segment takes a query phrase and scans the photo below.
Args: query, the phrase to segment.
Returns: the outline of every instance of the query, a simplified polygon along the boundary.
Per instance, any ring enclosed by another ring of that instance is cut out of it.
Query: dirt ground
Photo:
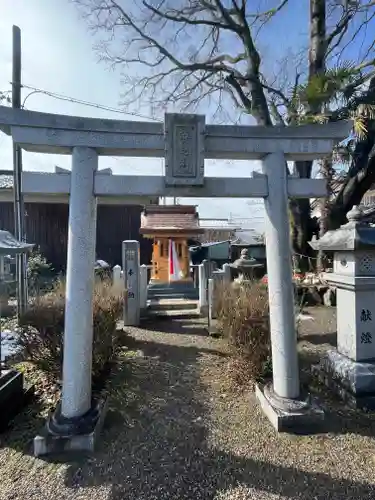
[[[131,328],[117,368],[111,380],[110,392],[110,409],[98,451],[92,457],[72,459],[67,465],[51,460],[34,459],[29,453],[29,441],[35,433],[37,409],[31,408],[17,419],[14,429],[3,437],[0,452],[0,500],[33,499],[37,500],[78,499],[82,500],[159,499],[223,500],[240,499],[375,499],[375,416],[349,410],[322,389],[318,397],[326,412],[326,422],[320,432],[309,436],[277,434],[260,411],[252,391],[231,392],[225,383],[228,367],[228,354],[223,341],[209,337],[201,321],[176,319],[170,320],[154,320],[138,328]],[[317,308],[305,311],[313,318],[301,320],[300,337],[301,364],[304,377],[308,376],[308,364],[335,342],[335,319],[333,310]]]

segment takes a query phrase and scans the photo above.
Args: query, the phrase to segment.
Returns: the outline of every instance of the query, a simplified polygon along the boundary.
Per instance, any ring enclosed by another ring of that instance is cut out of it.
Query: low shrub
[[[65,312],[65,283],[61,281],[55,285],[52,291],[44,295],[36,297],[28,309],[20,319],[20,332],[16,340],[22,358],[31,361],[44,370],[52,373],[57,377],[61,377],[63,350],[64,318]],[[95,284],[93,299],[93,378],[97,377],[113,359],[118,341],[117,322],[121,316],[122,308],[122,296],[119,290],[115,290],[109,281],[100,281]]]
[[[234,356],[231,365],[232,376],[238,384],[247,383],[251,380],[258,380],[263,379],[271,374],[271,352],[267,287],[260,283],[254,282],[235,287],[224,283],[218,284],[215,293],[216,311],[219,329],[232,348]]]
[[[56,274],[52,266],[38,249],[30,253],[27,264],[27,274],[29,291],[33,295],[41,293],[39,292],[50,291],[55,285]]]

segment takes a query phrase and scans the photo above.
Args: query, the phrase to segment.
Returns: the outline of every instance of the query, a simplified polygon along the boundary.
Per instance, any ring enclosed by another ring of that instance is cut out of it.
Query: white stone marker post
[[[198,266],[199,278],[199,310],[200,314],[205,315],[207,314],[208,301],[207,292],[207,260],[205,260]]]
[[[120,265],[116,265],[113,267],[112,274],[112,282],[114,287],[119,289],[124,286],[123,285],[122,275],[122,270]]]
[[[140,309],[142,310],[146,310],[147,308],[147,297],[148,275],[148,269],[146,265],[141,265],[140,268]]]
[[[139,253],[139,242],[135,240],[127,240],[123,242],[123,261],[124,283],[125,290],[124,299],[124,326],[138,326],[140,322],[140,276]]]
[[[224,273],[224,277],[223,278],[226,283],[230,283],[231,279],[231,267],[229,263],[224,263],[222,267]]]
[[[208,278],[208,314],[209,322],[210,324],[213,319],[215,319],[214,308],[214,296],[215,284],[215,280],[214,278],[210,278],[209,280]]]

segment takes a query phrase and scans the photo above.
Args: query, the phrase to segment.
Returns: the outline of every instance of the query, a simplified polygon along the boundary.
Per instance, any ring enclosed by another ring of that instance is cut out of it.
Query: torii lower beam
[[[164,177],[158,176],[131,176],[107,175],[96,173],[94,180],[94,195],[100,197],[128,197],[134,199],[138,197],[146,198],[165,197],[182,197],[205,198],[219,197],[244,198],[263,198],[268,196],[268,184],[266,176],[258,174],[252,178],[223,178],[205,177],[204,186],[166,186]],[[71,182],[70,174],[29,172],[24,172],[22,178],[24,194],[42,194],[69,195]],[[304,198],[311,198],[324,197],[327,193],[325,180],[321,179],[303,179],[288,177],[287,184],[289,197]]]

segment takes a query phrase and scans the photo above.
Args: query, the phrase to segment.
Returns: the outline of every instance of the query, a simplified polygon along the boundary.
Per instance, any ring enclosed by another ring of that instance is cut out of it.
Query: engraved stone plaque
[[[139,241],[127,240],[122,242],[123,252],[123,265],[124,287],[126,293],[124,303],[124,325],[129,326],[138,326],[140,319],[140,303],[139,280],[140,271],[139,270]]]
[[[201,115],[179,114],[165,114],[165,181],[167,186],[195,186],[204,184],[204,141],[205,117]]]

